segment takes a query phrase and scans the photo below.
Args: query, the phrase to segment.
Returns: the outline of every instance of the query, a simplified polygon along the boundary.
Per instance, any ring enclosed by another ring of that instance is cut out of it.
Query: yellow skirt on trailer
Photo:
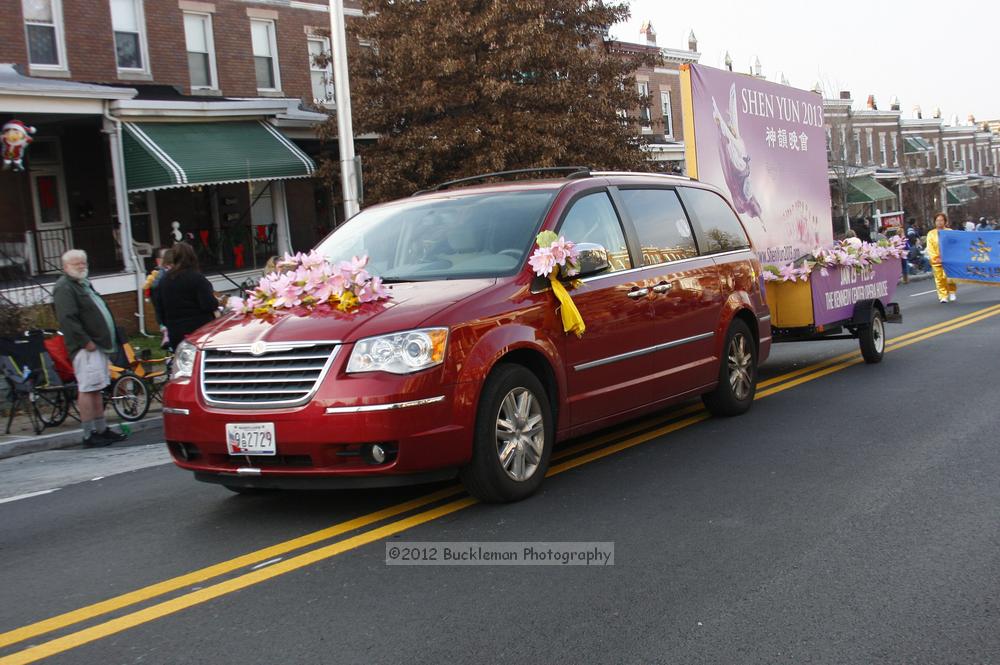
[[[789,328],[806,327],[814,324],[813,304],[811,286],[808,281],[779,281],[766,282],[766,294],[772,317],[771,322],[773,327],[780,328]]]

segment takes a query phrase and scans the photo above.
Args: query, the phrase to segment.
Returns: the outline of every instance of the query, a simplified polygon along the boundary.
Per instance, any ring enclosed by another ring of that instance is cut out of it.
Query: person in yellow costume
[[[928,256],[931,264],[938,296],[941,303],[945,303],[956,300],[957,284],[947,277],[942,264],[938,232],[948,228],[949,224],[947,215],[943,212],[937,214],[934,219],[935,228],[929,231],[926,239]]]

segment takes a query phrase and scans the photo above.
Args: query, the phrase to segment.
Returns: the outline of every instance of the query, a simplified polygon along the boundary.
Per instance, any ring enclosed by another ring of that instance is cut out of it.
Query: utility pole
[[[345,221],[359,212],[359,204],[353,136],[350,91],[348,73],[346,35],[343,0],[330,0],[331,52],[337,122],[341,180],[344,203],[344,211]]]

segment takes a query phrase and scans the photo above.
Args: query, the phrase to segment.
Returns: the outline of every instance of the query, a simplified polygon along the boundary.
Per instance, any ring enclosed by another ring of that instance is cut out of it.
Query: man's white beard
[[[87,278],[89,272],[87,268],[81,269],[83,270],[67,269],[66,271],[69,276],[74,279],[78,280],[82,280]]]

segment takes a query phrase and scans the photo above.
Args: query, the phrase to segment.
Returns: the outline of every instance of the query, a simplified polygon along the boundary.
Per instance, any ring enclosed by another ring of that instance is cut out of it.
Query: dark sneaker
[[[112,441],[103,437],[95,432],[83,439],[83,448],[96,448],[110,445]]]
[[[114,443],[126,440],[127,436],[108,427],[106,430],[100,433],[95,433],[95,436],[99,437],[109,443]]]

